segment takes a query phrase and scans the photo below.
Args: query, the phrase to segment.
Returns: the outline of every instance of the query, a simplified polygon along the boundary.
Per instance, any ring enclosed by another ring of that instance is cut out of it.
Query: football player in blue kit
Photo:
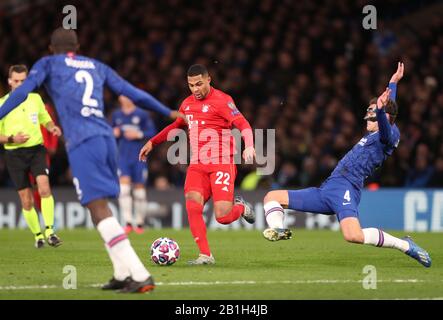
[[[120,192],[117,171],[117,148],[112,128],[106,120],[104,114],[103,90],[105,85],[117,95],[125,95],[138,105],[174,119],[183,115],[166,107],[148,93],[138,89],[122,78],[109,66],[94,59],[76,54],[79,48],[76,31],[59,28],[52,33],[50,49],[53,54],[42,58],[36,62],[23,84],[12,93],[0,109],[0,119],[24,101],[30,92],[44,84],[55,105],[65,138],[68,157],[73,176],[73,180],[80,202],[90,210],[92,219],[105,243],[106,248],[114,268],[114,276],[102,289],[117,289],[121,292],[146,292],[154,289],[155,285],[151,275],[138,257],[122,227],[112,213],[108,205],[108,198],[116,198]]]
[[[268,192],[264,199],[264,211],[269,228],[263,231],[264,237],[271,241],[291,239],[292,232],[283,226],[284,214],[284,207],[299,211],[326,214],[336,214],[339,221],[342,233],[346,241],[350,242],[398,249],[416,260],[426,267],[431,267],[431,259],[428,253],[417,245],[410,237],[397,238],[377,228],[361,228],[359,221],[358,206],[365,179],[381,166],[386,159],[398,146],[400,139],[399,129],[395,124],[395,120],[398,110],[395,100],[398,81],[403,77],[404,69],[403,63],[399,63],[397,70],[391,78],[389,86],[380,97],[372,99],[365,117],[368,133],[343,157],[327,180],[318,188],[309,188],[298,190],[277,190]]]
[[[154,136],[157,132],[155,125],[148,112],[136,106],[131,100],[124,96],[120,96],[119,101],[121,109],[114,111],[112,115],[112,126],[114,131],[114,135],[117,139],[119,156],[118,161],[118,168],[120,183],[119,205],[126,224],[125,229],[126,235],[133,231],[139,234],[143,233],[143,228],[147,202],[145,185],[148,173],[146,163],[138,160],[139,150],[144,146],[144,141]],[[133,212],[134,210],[136,226],[133,226]],[[131,187],[133,192],[131,197]]]

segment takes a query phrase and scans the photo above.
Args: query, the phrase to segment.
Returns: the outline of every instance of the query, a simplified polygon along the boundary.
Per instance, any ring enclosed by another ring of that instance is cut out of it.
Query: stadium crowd
[[[174,110],[189,93],[186,80],[187,67],[195,63],[205,64],[210,70],[214,86],[230,94],[253,128],[276,129],[276,170],[272,176],[255,179],[253,167],[240,165],[237,181],[244,189],[260,187],[283,188],[317,186],[329,175],[339,159],[364,135],[366,124],[363,118],[370,99],[384,90],[399,61],[405,62],[405,76],[399,84],[397,99],[399,110],[397,121],[402,136],[398,149],[368,182],[386,187],[443,187],[443,69],[441,63],[443,56],[443,19],[436,16],[423,28],[416,30],[397,22],[420,9],[425,1],[416,1],[415,6],[392,9],[386,15],[379,9],[378,30],[365,30],[362,26],[364,1],[318,1],[264,0],[259,2],[244,0],[223,0],[196,2],[181,0],[143,1],[72,1],[68,3],[76,6],[78,15],[78,30],[82,53],[100,59],[114,68],[125,78],[151,93]],[[0,54],[1,94],[7,93],[6,81],[8,66],[22,62],[30,66],[46,52],[51,31],[61,25],[63,1],[53,1],[51,5],[39,5],[14,13],[0,11]],[[161,189],[183,186],[186,165],[171,166],[166,160],[167,144],[157,148],[149,160],[149,185]],[[52,158],[51,185],[72,185],[64,149],[61,145]],[[0,155],[0,186],[10,185],[4,162]],[[109,113],[118,107],[116,97],[105,92]],[[159,129],[165,125],[164,119],[153,115]],[[399,1],[387,1],[394,5]]]

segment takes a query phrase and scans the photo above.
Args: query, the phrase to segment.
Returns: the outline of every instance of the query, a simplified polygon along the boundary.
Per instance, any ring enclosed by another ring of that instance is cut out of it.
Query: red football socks
[[[186,206],[188,215],[188,219],[190,227],[191,232],[198,247],[199,247],[200,253],[210,256],[211,255],[207,238],[206,224],[203,218],[203,205],[191,200],[186,200]]]

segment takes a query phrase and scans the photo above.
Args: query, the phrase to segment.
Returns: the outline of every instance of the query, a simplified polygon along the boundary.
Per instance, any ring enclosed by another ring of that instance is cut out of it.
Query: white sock
[[[120,194],[118,200],[120,209],[126,223],[128,224],[132,224],[132,198],[130,192],[131,188],[130,185],[124,184],[120,184]]]
[[[111,254],[110,250],[106,244],[105,243],[105,247],[112,262],[114,270],[114,278],[117,280],[122,281],[128,277],[129,275],[130,277],[130,272],[129,270],[123,262],[118,259],[115,255]]]
[[[271,201],[264,204],[264,208],[266,220],[270,228],[277,228],[282,229],[283,227],[284,214],[284,210],[282,206],[276,201]]]
[[[395,248],[404,252],[409,251],[409,243],[406,241],[395,237],[379,229],[373,228],[364,228],[362,230],[364,234],[364,244],[368,244],[373,245],[378,247],[382,247]]]
[[[138,225],[144,226],[145,215],[147,207],[146,200],[146,190],[144,189],[134,189],[134,207],[136,222],[137,226]]]
[[[123,229],[120,225],[115,217],[109,217],[102,220],[98,223],[97,228],[102,237],[109,249],[109,252],[115,261],[120,261],[125,264],[126,267],[135,281],[145,281],[150,275],[132,247]]]

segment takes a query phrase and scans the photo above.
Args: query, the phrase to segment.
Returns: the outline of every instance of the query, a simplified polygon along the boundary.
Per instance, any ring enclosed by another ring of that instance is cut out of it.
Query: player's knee
[[[120,184],[120,197],[126,197],[130,196],[130,194],[131,188],[129,184]]]
[[[358,243],[360,244],[364,242],[364,236],[362,232],[345,232],[343,233],[344,239],[348,242],[354,243]]]
[[[41,198],[45,198],[51,196],[51,190],[49,186],[50,185],[42,185],[44,186],[39,186],[38,191]]]
[[[28,211],[32,209],[33,205],[33,202],[32,197],[27,197],[23,199],[21,199],[23,209]]]
[[[186,193],[185,196],[186,201],[192,201],[196,202],[200,204],[203,204],[203,197],[200,193],[191,191],[191,192]]]
[[[275,201],[283,205],[287,204],[285,203],[283,193],[285,191],[279,190],[273,190],[275,191],[270,191],[266,194],[264,198],[264,202],[265,204],[271,201]]]

